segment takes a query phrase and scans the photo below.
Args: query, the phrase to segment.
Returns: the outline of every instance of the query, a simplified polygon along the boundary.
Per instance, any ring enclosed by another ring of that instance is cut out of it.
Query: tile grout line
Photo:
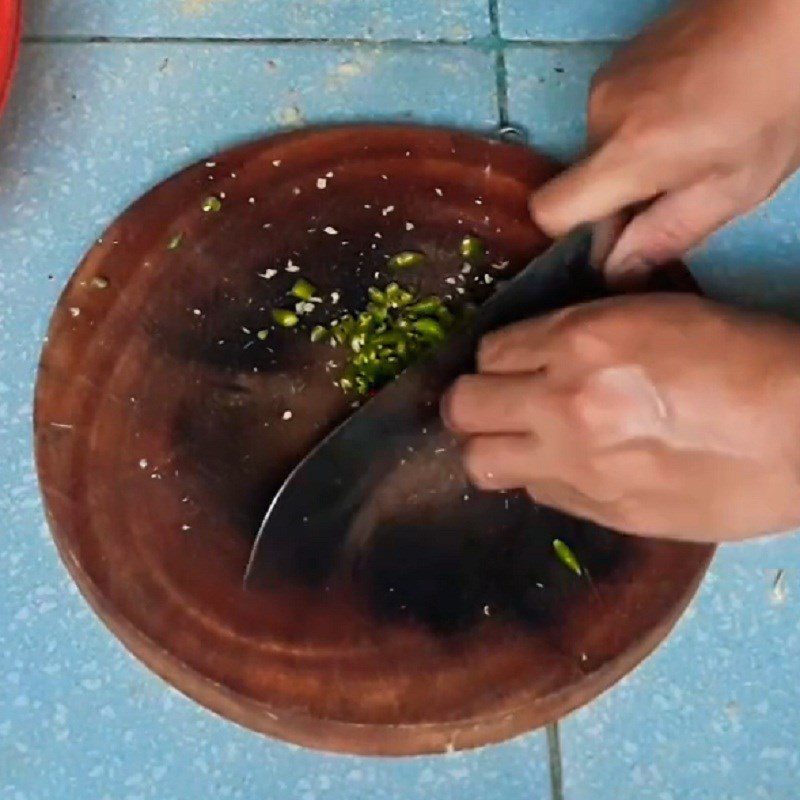
[[[483,39],[477,37],[462,39],[434,38],[428,39],[417,39],[401,37],[390,38],[342,37],[263,36],[186,36],[63,34],[30,34],[23,37],[23,43],[32,44],[137,44],[252,45],[275,44],[374,46],[393,45],[426,46],[438,45],[471,46],[481,46]]]
[[[502,129],[510,124],[508,108],[508,92],[507,69],[505,53],[502,47],[496,53],[495,69],[496,71],[496,87],[499,125]]]
[[[258,37],[142,36],[63,34],[59,35],[39,34],[29,34],[23,37],[23,44],[44,44],[105,45],[128,44],[237,45],[317,45],[374,47],[389,46],[410,47],[451,46],[462,47],[486,51],[502,52],[508,47],[539,47],[548,48],[618,45],[618,40],[610,39],[584,40],[528,39],[505,39],[497,33],[484,37],[477,36],[465,39],[434,38],[430,39],[416,39],[400,37],[392,38],[338,37],[290,37],[273,36]],[[493,7],[497,0],[489,0]]]
[[[488,11],[490,24],[492,45],[495,51],[495,70],[497,107],[499,128],[503,128],[509,124],[508,111],[508,96],[507,73],[505,54],[505,44],[500,31],[500,23],[499,0],[488,0]]]
[[[551,789],[551,796],[552,800],[565,800],[564,796],[563,777],[563,763],[562,758],[558,723],[557,722],[547,726],[546,731]]]

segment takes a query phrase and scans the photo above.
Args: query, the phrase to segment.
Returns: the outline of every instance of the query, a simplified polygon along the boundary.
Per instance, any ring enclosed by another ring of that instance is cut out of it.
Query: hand
[[[644,272],[652,265],[678,257],[725,223],[769,197],[800,164],[800,4],[795,0],[688,0],[622,50],[595,76],[588,109],[590,156],[537,191],[530,202],[535,221],[554,238],[583,222],[599,222],[596,261],[605,261],[609,277]],[[635,208],[639,210],[628,223],[618,212]]]
[[[466,437],[464,458],[467,471],[478,487],[495,490],[525,488],[536,501],[626,532],[670,538],[722,541],[787,530],[800,524],[800,328],[786,321],[733,310],[693,296],[663,294],[621,297],[573,307],[544,318],[525,322],[487,336],[478,351],[478,374],[461,377],[443,400],[442,415],[449,428]]]

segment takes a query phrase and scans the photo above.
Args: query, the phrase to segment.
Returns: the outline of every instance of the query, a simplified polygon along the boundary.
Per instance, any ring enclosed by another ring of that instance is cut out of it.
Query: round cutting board
[[[464,295],[479,300],[489,289],[485,275],[512,274],[548,243],[527,217],[528,192],[558,171],[556,165],[529,149],[463,133],[409,126],[355,126],[300,131],[237,147],[190,167],[149,192],[111,225],[78,267],[55,309],[38,376],[35,407],[36,457],[50,525],[61,556],[84,595],[113,632],[149,667],[183,692],[224,716],[262,732],[313,747],[344,752],[393,755],[449,751],[497,741],[549,722],[593,698],[629,671],[665,637],[691,598],[710,562],[712,547],[628,538],[506,496],[493,496],[480,514],[460,515],[453,505],[438,506],[388,534],[373,564],[376,581],[371,595],[328,584],[302,585],[286,580],[245,591],[242,578],[255,531],[273,493],[292,466],[351,409],[336,385],[338,352],[309,341],[306,328],[276,329],[270,317],[299,275],[313,282],[324,299],[321,317],[363,305],[367,287],[386,281],[386,259],[401,250],[421,250],[429,262],[410,277],[422,291],[453,292],[452,276],[462,271],[457,246],[467,232],[484,240],[495,268],[463,278]],[[552,538],[527,533],[534,513],[536,525],[569,542],[590,574],[575,576],[552,555]],[[220,209],[204,212],[212,195]]]

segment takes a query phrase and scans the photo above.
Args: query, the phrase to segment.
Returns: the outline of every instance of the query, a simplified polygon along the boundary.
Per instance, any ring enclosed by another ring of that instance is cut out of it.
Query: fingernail
[[[637,253],[627,255],[621,261],[617,262],[613,259],[613,252],[607,265],[608,269],[621,274],[647,272],[653,267],[647,260]]]
[[[632,291],[641,288],[646,284],[648,278],[654,266],[639,254],[631,254],[616,263],[610,258],[605,269],[608,284],[620,292]]]
[[[440,399],[439,408],[440,416],[444,425],[447,429],[452,431],[454,427],[453,425],[451,411],[451,401],[453,392],[453,388],[451,385],[443,394]]]

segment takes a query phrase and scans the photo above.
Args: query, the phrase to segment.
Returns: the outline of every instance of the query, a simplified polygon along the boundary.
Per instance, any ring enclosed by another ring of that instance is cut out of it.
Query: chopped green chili
[[[318,294],[315,286],[308,281],[300,277],[295,283],[290,292],[292,296],[302,301],[309,301]]]
[[[215,196],[209,196],[203,201],[202,206],[202,210],[205,212],[213,212],[215,213],[221,211],[222,204],[219,198]]]
[[[571,548],[564,542],[559,539],[553,539],[553,548],[556,555],[563,565],[580,577],[583,573],[583,569],[577,557]]]
[[[414,315],[437,315],[444,306],[442,300],[434,295],[423,299],[415,303],[407,308],[408,313]]]
[[[343,391],[364,395],[380,387],[394,378],[416,359],[444,339],[456,321],[456,316],[448,310],[440,298],[432,296],[421,298],[394,282],[384,288],[370,287],[367,292],[370,302],[357,316],[345,315],[331,323],[329,327],[317,326],[311,332],[312,341],[330,340],[332,344],[348,349],[344,373],[337,383]]]
[[[376,308],[380,308],[386,305],[387,299],[385,293],[377,288],[371,285],[368,290],[368,295],[370,299],[376,304]]]
[[[312,330],[310,334],[310,338],[312,342],[317,343],[324,341],[329,338],[330,335],[328,330],[322,325],[316,325]]]
[[[485,248],[482,240],[474,236],[465,236],[460,243],[460,254],[464,260],[470,263],[480,262],[485,258],[486,254]]]
[[[274,309],[272,312],[272,316],[275,322],[282,327],[290,328],[296,326],[300,320],[298,316],[294,311],[283,309]]]
[[[257,332],[257,338],[262,341],[266,340],[268,337],[269,333],[268,329],[262,329],[258,331]]]
[[[400,269],[407,269],[421,266],[426,262],[426,258],[424,254],[416,251],[403,251],[391,257],[388,262],[388,267],[393,270]]]
[[[181,245],[183,238],[184,233],[180,232],[171,239],[168,245],[168,249],[173,250],[177,249]]]
[[[426,338],[433,341],[440,341],[445,337],[445,333],[442,327],[438,321],[426,317],[418,319],[413,322],[413,328],[420,333]]]

